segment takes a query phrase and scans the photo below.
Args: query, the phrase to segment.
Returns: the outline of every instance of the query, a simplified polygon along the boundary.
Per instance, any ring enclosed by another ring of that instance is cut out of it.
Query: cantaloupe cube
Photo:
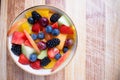
[[[7,33],[7,36],[9,36],[16,31],[17,31],[20,25],[27,21],[27,19],[25,18],[23,18],[13,24],[10,28]]]
[[[60,39],[60,44],[56,47],[61,50],[62,50],[65,43],[65,41],[67,37],[67,35],[65,34],[59,34],[56,38]]]

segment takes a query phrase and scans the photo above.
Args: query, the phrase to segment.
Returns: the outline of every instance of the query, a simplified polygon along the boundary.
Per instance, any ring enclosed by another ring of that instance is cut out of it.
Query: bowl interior
[[[9,36],[8,39],[8,48],[11,56],[14,61],[19,67],[27,72],[28,72],[35,75],[50,75],[57,72],[66,66],[70,61],[74,55],[76,50],[77,44],[77,33],[75,28],[75,35],[76,33],[75,37],[75,41],[73,47],[69,56],[67,60],[63,63],[62,64],[62,65],[58,67],[55,71],[51,72],[51,69],[43,69],[37,70],[33,69],[28,65],[23,65],[18,62],[18,58],[20,57],[18,57],[12,53],[11,49],[12,45],[11,42],[12,36]],[[61,10],[57,8],[50,6],[43,5],[39,5],[39,6],[32,7],[23,11],[23,12],[19,14],[11,24],[10,26],[18,20],[23,17],[24,17],[26,12],[30,10],[35,10],[39,8],[41,9],[42,8],[47,8],[54,11],[59,13],[62,14],[66,15],[72,25],[74,26],[74,25],[71,19],[70,20],[70,16],[69,18],[68,15]]]

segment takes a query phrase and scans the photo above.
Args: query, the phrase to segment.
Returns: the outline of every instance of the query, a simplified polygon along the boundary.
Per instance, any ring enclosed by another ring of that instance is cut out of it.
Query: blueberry
[[[64,53],[68,51],[69,48],[65,46],[64,45],[63,51]]]
[[[61,55],[60,53],[59,53],[55,55],[55,59],[57,60],[60,59]]]
[[[59,35],[60,31],[58,29],[54,29],[52,32],[52,35],[55,36]]]
[[[31,62],[35,62],[37,59],[37,55],[34,53],[33,52],[30,56],[30,58],[29,58]]]
[[[53,22],[57,22],[60,17],[61,16],[57,13],[55,13],[50,17],[50,21]]]
[[[29,16],[28,21],[30,24],[34,24],[35,23],[33,18],[31,16],[30,18]]]
[[[51,33],[52,31],[52,27],[49,25],[48,25],[45,30],[46,30],[47,33]]]
[[[32,16],[35,22],[39,20],[40,20],[41,16],[40,14],[35,11],[33,11],[32,14]]]
[[[37,38],[40,39],[44,39],[45,38],[45,34],[43,32],[39,32],[41,33],[38,33]]]
[[[35,40],[37,39],[37,35],[35,34],[31,34],[32,39]]]

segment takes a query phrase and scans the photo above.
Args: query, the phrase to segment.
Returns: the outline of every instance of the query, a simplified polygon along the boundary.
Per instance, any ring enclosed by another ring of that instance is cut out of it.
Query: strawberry
[[[60,28],[60,32],[63,34],[73,34],[74,33],[72,28],[69,26],[62,25]]]
[[[59,52],[59,49],[55,48],[51,48],[47,50],[49,51],[47,53],[49,58],[54,58],[56,54],[60,53]]]
[[[40,69],[41,68],[40,64],[40,60],[36,60],[38,61],[32,62],[30,64],[31,68],[36,69]]]
[[[58,22],[55,22],[52,26],[53,29],[58,29]]]
[[[23,54],[22,53],[19,57],[19,58],[18,62],[22,64],[26,65],[30,63],[27,57]]]
[[[39,23],[35,23],[32,27],[32,31],[38,33],[40,31],[40,27]]]

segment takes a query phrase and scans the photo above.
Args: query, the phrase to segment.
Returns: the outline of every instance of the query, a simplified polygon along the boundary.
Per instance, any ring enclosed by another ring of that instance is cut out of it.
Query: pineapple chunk
[[[49,16],[49,9],[37,9],[36,11],[43,17],[44,17],[48,18]]]
[[[32,31],[31,30],[31,26],[27,21],[22,24],[21,25],[20,27],[19,25],[18,31],[23,32],[25,29],[30,35]]]
[[[44,66],[45,69],[49,69],[53,68],[54,64],[55,66],[56,60],[55,59],[51,59],[51,61],[48,65]]]
[[[25,14],[26,18],[28,18],[32,16],[31,12],[33,11],[27,11]]]

